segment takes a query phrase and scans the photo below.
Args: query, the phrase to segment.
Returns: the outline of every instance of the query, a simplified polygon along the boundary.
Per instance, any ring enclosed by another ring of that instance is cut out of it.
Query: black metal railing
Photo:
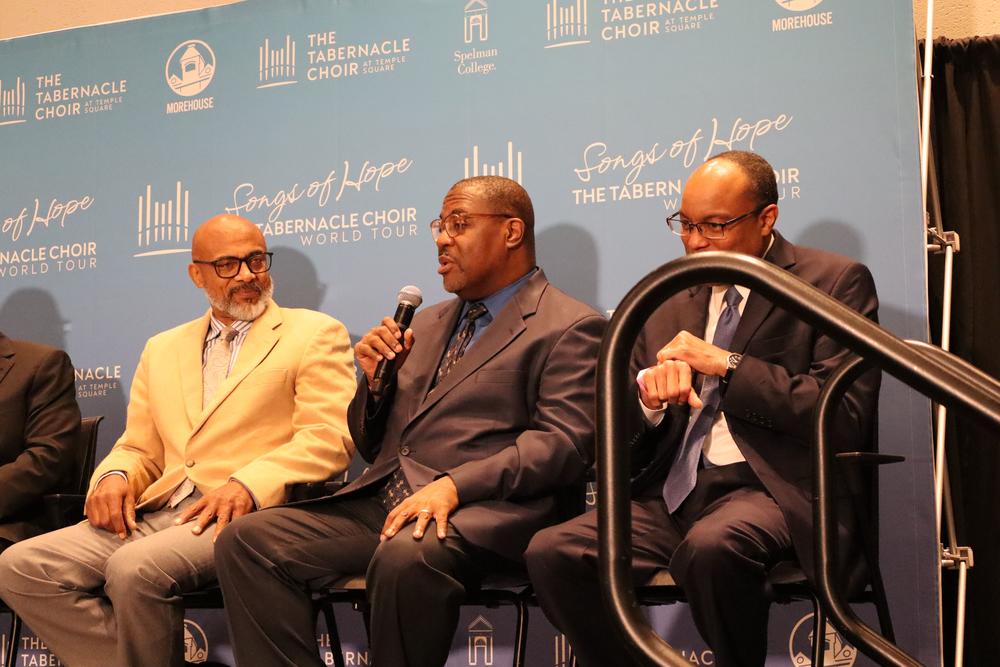
[[[758,258],[733,253],[707,252],[675,260],[653,271],[632,288],[615,311],[601,346],[597,383],[597,431],[599,503],[598,520],[601,584],[605,600],[631,653],[649,664],[687,667],[689,663],[652,630],[636,603],[631,571],[630,506],[630,450],[619,445],[630,438],[621,415],[632,409],[633,396],[628,372],[630,356],[643,324],[657,307],[676,292],[699,284],[720,282],[743,285],[805,321],[868,362],[938,402],[1000,428],[1000,383],[958,358],[931,346],[904,341],[797,277]],[[827,590],[820,593],[838,627],[864,651],[884,665],[919,664],[885,639],[853,626],[854,619],[835,603],[840,599],[827,578]]]

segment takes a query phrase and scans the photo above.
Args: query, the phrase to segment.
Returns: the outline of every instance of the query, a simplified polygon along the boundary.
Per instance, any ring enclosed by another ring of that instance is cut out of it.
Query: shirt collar
[[[210,318],[209,328],[205,338],[206,342],[213,340],[218,337],[226,326],[213,315]],[[230,326],[236,330],[238,335],[242,334],[249,330],[254,321],[247,321],[235,320]]]
[[[513,295],[538,271],[538,267],[534,267],[524,275],[496,292],[478,301],[486,307],[488,312],[487,316],[490,320],[501,311]],[[463,306],[461,316],[463,316],[470,306],[470,302],[466,302]]]
[[[722,285],[713,285],[712,290],[712,298],[721,301],[729,285],[724,284]],[[740,304],[745,304],[751,290],[747,287],[740,285],[735,285],[736,288],[743,298]],[[775,239],[773,232],[769,238],[769,242],[761,259],[765,259],[773,246]]]

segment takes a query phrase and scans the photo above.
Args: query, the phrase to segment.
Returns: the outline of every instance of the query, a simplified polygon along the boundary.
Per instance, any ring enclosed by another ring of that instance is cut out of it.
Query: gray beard
[[[205,294],[214,309],[235,320],[244,321],[253,321],[263,314],[273,297],[274,283],[272,278],[271,283],[268,287],[263,289],[259,299],[254,303],[241,304],[235,302],[228,296],[223,300],[215,299]]]

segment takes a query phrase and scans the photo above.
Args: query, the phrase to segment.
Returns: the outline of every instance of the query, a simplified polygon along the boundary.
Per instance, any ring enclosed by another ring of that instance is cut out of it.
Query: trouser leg
[[[500,562],[500,557],[469,546],[450,525],[445,539],[438,539],[435,530],[429,530],[420,540],[412,537],[412,525],[407,525],[392,538],[380,544],[374,555],[366,577],[371,611],[372,655],[374,664],[380,667],[440,667],[447,659],[458,620],[460,607],[469,589],[477,586],[481,576]]]
[[[768,568],[779,560],[793,556],[790,533],[780,510],[774,501],[761,487],[742,487],[729,492],[700,511],[671,559],[670,572],[686,594],[697,628],[713,651],[718,667],[762,667],[765,663],[767,648],[767,631],[770,596],[766,580]]]
[[[183,613],[179,595],[214,581],[210,530],[204,536],[192,536],[189,526],[173,526],[173,518],[195,499],[187,499],[176,508],[141,515],[136,532],[123,541],[115,535],[83,523],[18,543],[0,554],[0,593],[63,662],[76,667],[183,665]]]
[[[528,570],[541,607],[550,621],[566,635],[580,667],[600,667],[608,665],[634,665],[619,634],[613,631],[614,621],[602,602],[598,576],[596,514],[592,512],[535,534],[525,554]],[[639,585],[654,572],[667,566],[669,555],[680,539],[661,498],[635,500],[632,505],[633,577]]]
[[[225,529],[216,542],[217,568],[226,603],[226,611],[237,663],[242,666],[260,665],[298,667],[321,664],[315,639],[315,617],[309,591],[323,588],[340,576],[365,573],[378,541],[378,533],[387,514],[373,498],[359,498],[290,507],[268,509],[242,517]]]

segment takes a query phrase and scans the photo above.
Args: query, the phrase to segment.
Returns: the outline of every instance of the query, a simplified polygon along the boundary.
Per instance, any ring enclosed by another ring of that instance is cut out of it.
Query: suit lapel
[[[510,300],[490,324],[472,347],[452,369],[442,382],[429,392],[411,418],[411,422],[425,412],[502,350],[514,341],[526,328],[524,319],[534,314],[542,294],[548,284],[543,272],[539,269]],[[442,354],[453,327],[447,331],[438,349]],[[440,354],[434,358],[439,361]]]
[[[0,381],[1,383],[14,364],[14,359],[15,351],[9,339],[0,333]]]
[[[699,285],[687,290],[689,301],[679,309],[679,330],[685,330],[699,338],[703,338],[707,324],[708,308],[712,290],[709,285]],[[663,341],[664,345],[670,341]]]
[[[280,309],[272,300],[263,314],[254,322],[241,347],[235,364],[230,374],[220,386],[193,426],[192,435],[197,431],[218,407],[252,370],[258,366],[271,351],[280,338],[280,327],[282,320]]]
[[[730,347],[733,352],[743,353],[755,333],[774,308],[773,303],[755,291],[751,291]],[[786,270],[795,264],[793,247],[776,232],[774,232],[774,242],[765,259]]]
[[[444,306],[438,313],[436,325],[424,334],[427,339],[416,342],[428,353],[419,355],[407,363],[414,363],[414,385],[417,389],[414,393],[414,403],[417,407],[428,394],[446,347],[454,330],[461,311],[463,302],[459,299],[453,299]]]
[[[190,332],[177,347],[178,365],[181,381],[181,386],[185,409],[189,421],[192,425],[197,422],[202,411],[203,395],[203,365],[202,360],[205,341],[211,316],[210,308],[204,316],[193,324]]]

